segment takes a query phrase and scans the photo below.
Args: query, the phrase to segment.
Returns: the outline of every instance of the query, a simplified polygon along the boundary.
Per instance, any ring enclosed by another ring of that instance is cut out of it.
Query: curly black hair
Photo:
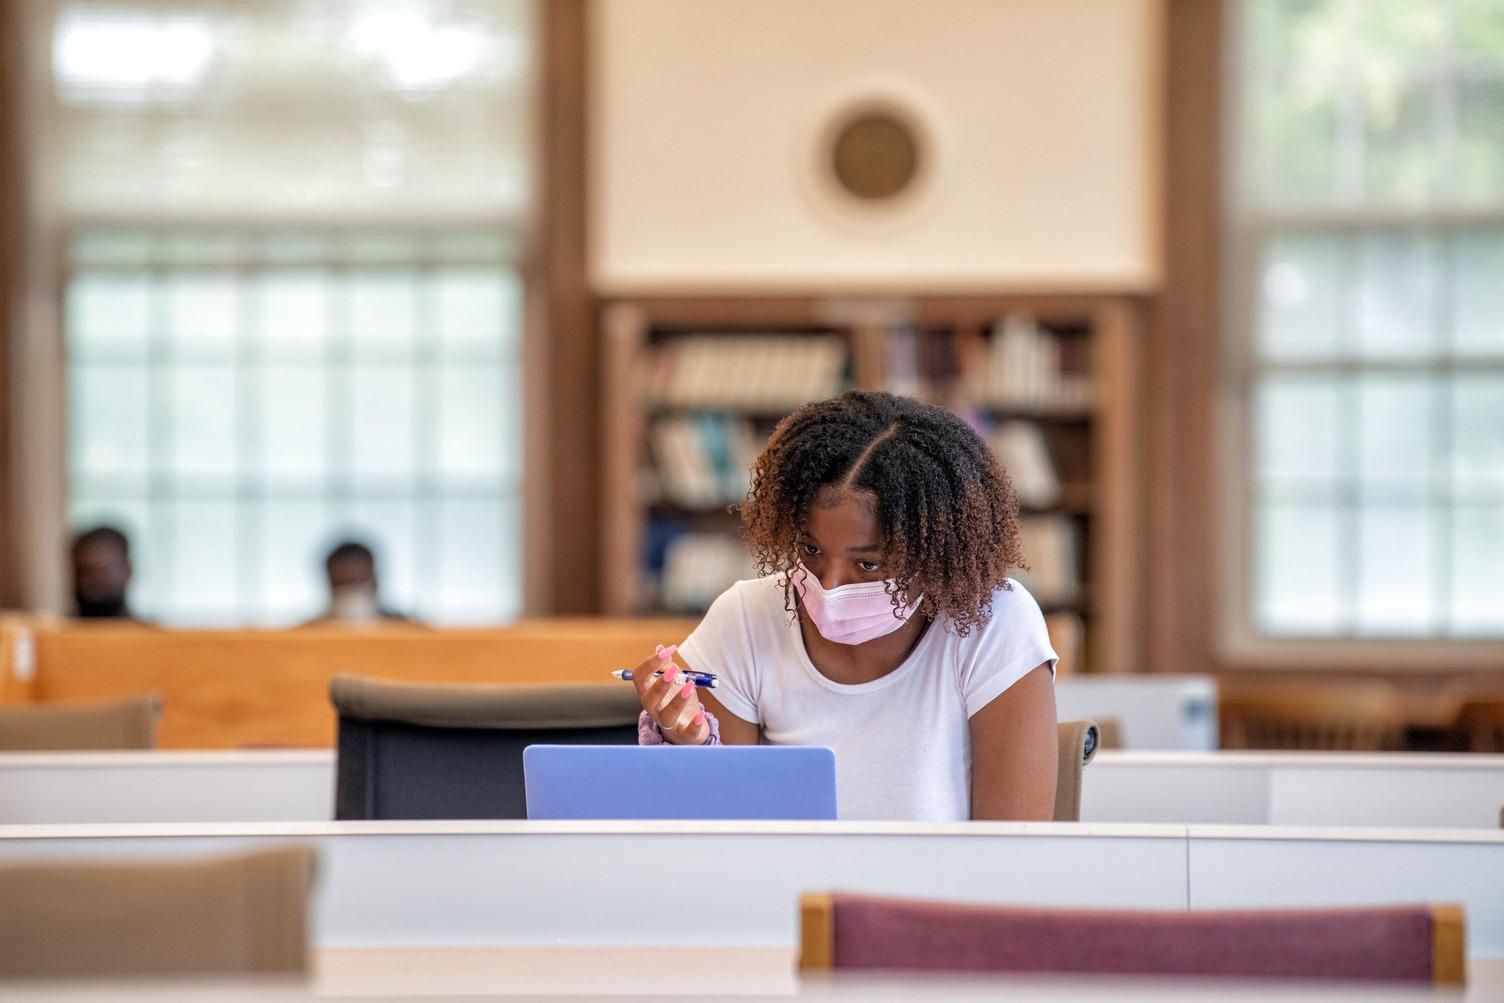
[[[883,562],[894,584],[890,591],[897,615],[909,596],[923,593],[918,613],[931,618],[947,617],[956,633],[963,636],[990,616],[990,598],[1012,568],[1022,568],[1018,501],[1006,474],[987,443],[964,421],[945,409],[887,393],[855,390],[801,407],[780,421],[766,447],[752,465],[752,484],[740,508],[745,540],[761,575],[783,574],[787,610],[794,611],[790,573],[800,559],[799,545],[808,531],[808,513],[822,487],[836,487],[870,493],[884,548]]]

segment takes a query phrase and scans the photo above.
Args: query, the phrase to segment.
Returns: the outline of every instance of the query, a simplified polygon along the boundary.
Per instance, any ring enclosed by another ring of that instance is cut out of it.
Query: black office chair
[[[331,680],[330,696],[338,714],[336,819],[498,819],[526,817],[522,751],[531,744],[636,744],[639,706],[635,689],[628,685],[424,685],[342,675]]]

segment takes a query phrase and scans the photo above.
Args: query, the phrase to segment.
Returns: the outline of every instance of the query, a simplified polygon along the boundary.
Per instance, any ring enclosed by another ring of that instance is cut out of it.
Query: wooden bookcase
[[[734,428],[761,441],[794,405],[791,397],[762,403],[747,394],[751,373],[746,350],[724,349],[734,372],[714,375],[738,403],[721,404],[712,388],[683,403],[685,380],[674,381],[672,368],[694,355],[701,373],[707,339],[757,335],[780,347],[784,338],[819,340],[843,353],[838,377],[795,388],[775,379],[781,394],[820,385],[820,396],[849,387],[892,390],[952,408],[987,430],[1007,421],[1037,428],[1058,479],[1059,489],[1046,504],[1023,505],[1026,521],[1070,526],[1076,588],[1058,596],[1039,596],[1045,612],[1079,616],[1085,650],[1066,671],[1121,672],[1139,669],[1140,449],[1136,395],[1142,304],[1129,296],[996,296],[881,298],[757,297],[655,297],[611,301],[603,309],[603,597],[610,615],[696,614],[704,601],[665,605],[661,563],[681,535],[735,540],[740,523],[728,509],[735,493],[733,482],[688,504],[665,488],[663,423]],[[1050,366],[1069,377],[1040,395],[1025,385],[1000,394],[999,375],[1019,372],[1017,348],[1030,340],[1015,332],[1006,351],[998,341],[1009,318],[1016,329],[1031,325],[1050,348]],[[719,467],[727,470],[726,450],[717,449]]]

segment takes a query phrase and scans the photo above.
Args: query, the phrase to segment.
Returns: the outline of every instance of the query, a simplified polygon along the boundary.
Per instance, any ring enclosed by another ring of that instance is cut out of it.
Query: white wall
[[[717,289],[1050,287],[1127,290],[1152,289],[1158,273],[1160,0],[712,0],[594,0],[591,9],[591,272],[598,290]],[[836,107],[852,96],[894,94],[931,122],[936,153],[933,185],[897,218],[876,225],[816,194],[815,140]]]

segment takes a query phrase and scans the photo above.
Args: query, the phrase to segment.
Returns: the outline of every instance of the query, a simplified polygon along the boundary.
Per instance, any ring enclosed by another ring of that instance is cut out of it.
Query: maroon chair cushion
[[[1072,911],[930,903],[837,894],[834,898],[834,967],[839,968],[1029,972],[1121,973],[1223,976],[1397,980],[1432,979],[1432,918],[1424,906],[1320,910],[1149,912]]]

